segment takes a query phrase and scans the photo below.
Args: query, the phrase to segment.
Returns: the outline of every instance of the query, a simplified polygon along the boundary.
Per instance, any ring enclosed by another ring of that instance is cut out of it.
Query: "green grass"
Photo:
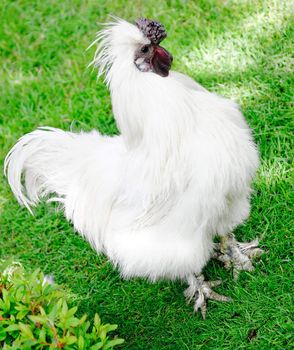
[[[140,1],[63,1],[1,0],[0,12],[0,167],[7,152],[21,135],[43,125],[88,130],[96,128],[105,133],[112,134],[117,132],[112,116],[109,94],[101,79],[97,82],[95,73],[86,68],[93,55],[93,50],[85,51],[99,27],[98,22],[104,22],[110,13],[131,20],[143,15],[161,20],[166,26],[169,36],[164,45],[174,56],[174,69],[188,74],[213,91],[235,99],[239,102],[259,146],[262,162],[254,187],[251,218],[235,232],[239,239],[246,240],[259,236],[266,253],[256,265],[255,273],[242,273],[237,284],[233,282],[232,275],[216,262],[211,261],[204,271],[208,279],[222,278],[224,283],[217,291],[233,298],[234,302],[230,304],[210,302],[206,321],[192,313],[192,307],[186,305],[183,295],[184,285],[164,281],[154,284],[139,279],[124,281],[105,258],[97,255],[73,230],[53,205],[39,205],[34,218],[16,203],[4,177],[0,177],[0,258],[13,256],[30,269],[38,267],[55,275],[56,279],[75,295],[82,311],[92,315],[97,311],[104,322],[117,323],[119,336],[127,339],[122,348],[135,350],[200,349],[290,349],[293,331],[291,303],[291,273],[293,269],[291,264],[294,222],[290,207],[293,202],[293,182],[291,176],[293,117],[290,106],[293,95],[293,44],[291,28],[291,0],[259,0]]]

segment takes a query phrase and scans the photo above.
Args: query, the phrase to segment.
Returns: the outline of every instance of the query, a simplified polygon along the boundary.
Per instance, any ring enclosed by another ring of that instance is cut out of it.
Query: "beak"
[[[152,58],[151,61],[152,70],[157,74],[163,77],[164,77],[168,76],[172,63],[173,59],[172,55],[165,49],[163,47],[159,46],[155,45],[157,46],[154,46],[154,53]]]

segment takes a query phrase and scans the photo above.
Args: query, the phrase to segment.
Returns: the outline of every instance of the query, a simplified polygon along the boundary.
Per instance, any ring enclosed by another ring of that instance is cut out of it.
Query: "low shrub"
[[[37,270],[30,274],[26,272],[20,263],[15,263],[0,261],[0,348],[4,350],[13,349],[13,350],[40,349],[73,349],[84,350],[113,349],[115,346],[123,343],[123,339],[109,337],[108,333],[116,329],[118,325],[102,324],[98,315],[96,313],[92,325],[87,319],[87,314],[80,318],[76,316],[77,306],[68,308],[68,298],[65,292],[58,285],[54,283],[41,272]]]

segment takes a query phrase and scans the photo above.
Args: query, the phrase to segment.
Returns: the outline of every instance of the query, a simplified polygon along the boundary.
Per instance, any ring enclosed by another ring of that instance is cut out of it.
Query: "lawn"
[[[39,267],[47,273],[53,273],[57,281],[73,294],[82,313],[86,312],[92,317],[98,311],[103,321],[118,324],[117,334],[126,340],[123,349],[143,350],[194,349],[290,349],[293,344],[293,305],[291,301],[293,266],[291,251],[293,240],[293,182],[291,178],[291,162],[293,158],[293,115],[290,106],[293,96],[293,20],[291,28],[291,0],[260,0],[138,1],[2,0],[0,7],[0,159],[1,174],[5,155],[20,136],[40,126],[48,125],[65,129],[88,130],[95,128],[106,134],[115,134],[117,130],[112,116],[110,96],[101,78],[97,81],[95,72],[86,68],[94,53],[94,48],[86,52],[86,48],[94,38],[100,22],[107,21],[109,13],[133,21],[141,15],[160,20],[166,27],[168,35],[164,45],[174,56],[174,69],[188,74],[210,90],[238,101],[254,134],[261,156],[261,166],[254,184],[251,218],[235,232],[239,240],[251,240],[258,235],[266,252],[256,266],[255,273],[241,273],[238,283],[234,283],[231,273],[224,270],[218,262],[211,261],[204,271],[208,279],[221,278],[224,282],[218,291],[233,298],[234,302],[229,304],[210,302],[205,322],[186,305],[183,294],[184,284],[165,281],[154,284],[138,279],[124,281],[104,256],[97,255],[83,239],[78,236],[53,205],[40,205],[32,216],[17,204],[4,177],[0,174],[0,258],[13,257],[32,270]]]

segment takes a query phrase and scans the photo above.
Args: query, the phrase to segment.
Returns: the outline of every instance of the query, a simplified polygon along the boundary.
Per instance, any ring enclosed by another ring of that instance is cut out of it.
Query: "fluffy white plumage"
[[[118,19],[105,27],[97,36],[98,47],[93,63],[106,78],[111,94],[114,115],[121,135],[112,137],[103,136],[97,131],[76,133],[50,128],[41,128],[22,137],[6,156],[5,167],[9,183],[17,200],[29,209],[45,197],[61,202],[67,219],[71,221],[78,232],[89,241],[96,251],[105,253],[114,264],[118,266],[124,277],[140,276],[155,280],[159,278],[186,279],[193,274],[199,274],[211,256],[214,236],[227,234],[246,219],[249,213],[250,184],[258,166],[258,153],[249,129],[236,103],[211,93],[185,75],[171,71],[167,77],[162,77],[152,72],[142,72],[134,65],[134,51],[141,45],[151,43],[137,27],[125,21]]]

